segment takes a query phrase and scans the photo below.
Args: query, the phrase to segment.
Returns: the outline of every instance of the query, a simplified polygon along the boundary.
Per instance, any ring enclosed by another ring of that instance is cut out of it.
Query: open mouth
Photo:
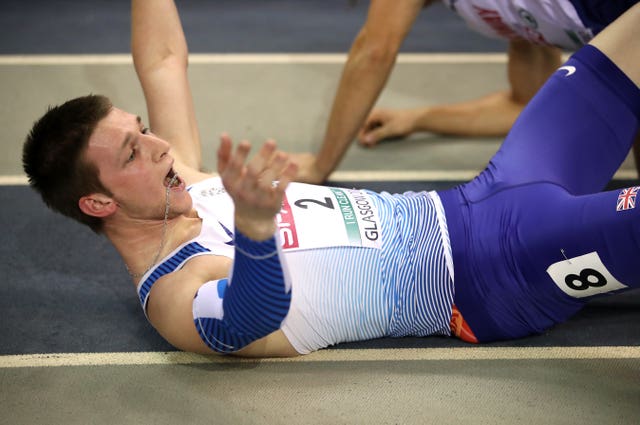
[[[182,185],[182,180],[172,167],[167,174],[164,180],[164,183],[165,187],[170,188],[175,188],[180,187],[181,183]]]

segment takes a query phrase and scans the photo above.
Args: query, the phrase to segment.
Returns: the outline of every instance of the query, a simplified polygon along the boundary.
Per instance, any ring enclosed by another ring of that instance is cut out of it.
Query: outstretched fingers
[[[228,134],[224,133],[220,136],[220,144],[217,153],[217,170],[220,175],[225,171],[229,163],[231,155],[232,147],[232,143],[231,139]]]
[[[218,151],[218,171],[225,187],[230,194],[234,193],[236,188],[243,180],[247,172],[247,168],[245,164],[251,148],[249,142],[245,141],[239,142],[234,151],[231,140],[227,135],[222,135],[221,142]]]
[[[247,219],[252,218],[258,220],[271,219],[281,208],[284,191],[288,185],[296,176],[297,168],[288,154],[278,150],[275,141],[267,140],[252,158],[248,159],[251,146],[247,141],[240,142],[234,149],[231,140],[227,135],[222,135],[218,154],[218,170],[227,191],[234,201],[236,213]]]
[[[247,173],[250,180],[258,183],[269,178],[266,174],[271,171],[271,162],[276,150],[276,143],[272,140],[267,140],[262,146],[258,153],[252,158],[247,165]]]
[[[235,210],[235,227],[246,236],[255,240],[263,240],[273,236],[276,228],[275,215],[281,211],[284,192],[291,180],[295,177],[297,170],[296,165],[292,163],[288,154],[277,151],[275,142],[271,140],[266,141],[254,157],[247,161],[249,146],[248,142],[241,142],[235,150],[231,149],[230,140],[224,140],[220,150],[219,160],[223,161],[219,167],[222,171],[223,184],[234,202]]]
[[[296,179],[298,172],[298,166],[292,159],[289,155],[283,152],[279,152],[280,157],[278,161],[280,171],[277,179],[278,183],[277,187],[279,191],[283,193],[286,189],[289,184]]]
[[[266,207],[270,206],[279,212],[281,205],[284,191],[288,185],[295,176],[297,169],[296,165],[292,163],[290,156],[284,152],[276,150],[276,145],[274,141],[268,140],[262,147],[259,153],[251,160],[247,166],[247,174],[245,178],[245,193],[252,193],[255,198],[256,202]]]

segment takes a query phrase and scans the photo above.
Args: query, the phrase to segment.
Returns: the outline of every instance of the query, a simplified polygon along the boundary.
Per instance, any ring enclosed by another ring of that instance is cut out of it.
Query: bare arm
[[[199,334],[194,322],[193,309],[194,299],[205,282],[228,277],[231,264],[231,260],[224,257],[214,256],[201,256],[187,262],[184,268],[180,270],[161,277],[154,285],[147,309],[147,313],[151,322],[156,329],[167,341],[180,350],[205,354],[218,353],[208,347]],[[282,331],[278,329],[252,342],[232,354],[247,357],[253,357],[294,356],[298,354],[289,343]],[[232,285],[242,285],[246,282],[233,282]]]
[[[424,0],[372,0],[370,5],[366,22],[354,41],[345,64],[330,114],[323,142],[315,160],[308,164],[302,164],[298,179],[311,182],[322,182],[333,171],[343,156],[386,83],[394,65],[400,47],[424,3]]]
[[[560,66],[562,58],[561,51],[554,47],[533,44],[524,40],[512,40],[509,45],[508,56],[508,76],[511,89],[490,94],[480,98],[453,104],[430,106],[404,110],[388,110],[382,109],[373,111],[360,131],[358,137],[362,145],[373,145],[385,138],[406,136],[414,132],[423,131],[440,134],[472,137],[487,136],[503,136],[509,131],[513,123],[524,107],[555,69]]]
[[[132,22],[131,48],[136,71],[145,95],[151,128],[154,133],[172,144],[172,154],[182,165],[195,170],[199,170],[201,163],[200,139],[195,116],[191,91],[187,77],[188,55],[187,45],[178,13],[173,0],[132,0],[131,6]],[[188,169],[177,169],[181,173],[188,173]]]

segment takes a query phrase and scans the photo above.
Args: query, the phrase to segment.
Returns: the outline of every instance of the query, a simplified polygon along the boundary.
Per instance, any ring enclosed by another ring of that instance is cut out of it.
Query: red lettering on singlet
[[[482,19],[486,23],[490,26],[500,35],[507,38],[515,38],[519,35],[514,31],[503,21],[501,16],[497,11],[483,8],[474,5],[473,7],[475,11]]]
[[[291,207],[286,196],[284,194],[281,211],[276,216],[276,221],[283,249],[295,248],[299,247],[297,231]]]
[[[537,44],[547,45],[551,45],[550,44],[544,37],[541,33],[531,28],[525,26],[524,30],[526,34],[525,38],[528,40]]]

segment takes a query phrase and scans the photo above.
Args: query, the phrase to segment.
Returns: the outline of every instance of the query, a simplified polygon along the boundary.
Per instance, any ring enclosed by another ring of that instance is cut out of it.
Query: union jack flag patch
[[[616,211],[622,211],[631,209],[635,208],[636,202],[636,195],[640,189],[640,185],[635,187],[627,188],[620,191],[617,202]]]

